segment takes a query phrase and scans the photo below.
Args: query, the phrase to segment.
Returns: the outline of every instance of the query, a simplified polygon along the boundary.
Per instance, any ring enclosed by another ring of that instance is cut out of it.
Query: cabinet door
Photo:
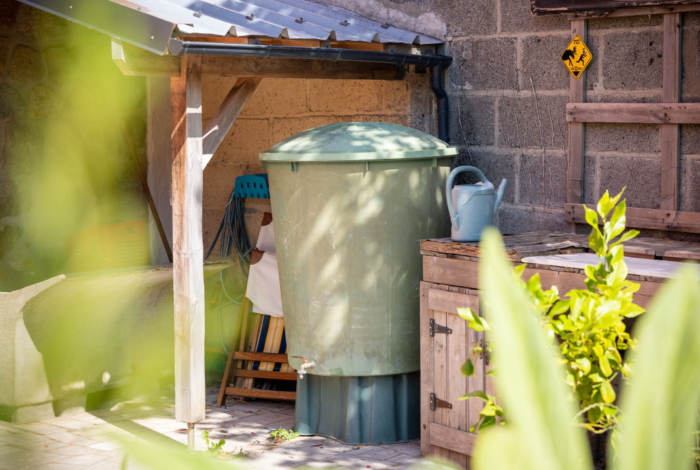
[[[476,390],[486,390],[487,385],[491,388],[485,376],[488,358],[471,355],[471,349],[481,343],[484,334],[470,330],[466,321],[457,315],[457,308],[468,307],[479,313],[478,291],[422,282],[421,287],[421,427],[421,448],[423,456],[432,456],[451,461],[464,468],[468,468],[476,436],[468,431],[477,422],[483,405],[481,400],[458,400],[464,395]],[[470,355],[476,371],[471,377],[462,376],[462,366]]]

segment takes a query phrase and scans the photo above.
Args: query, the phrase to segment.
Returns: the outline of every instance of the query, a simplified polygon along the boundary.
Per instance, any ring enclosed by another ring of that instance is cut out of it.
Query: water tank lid
[[[423,159],[456,155],[458,150],[441,140],[426,133],[404,126],[380,122],[349,122],[320,126],[292,136],[260,154],[262,160],[268,162],[332,162],[373,161],[407,159]]]

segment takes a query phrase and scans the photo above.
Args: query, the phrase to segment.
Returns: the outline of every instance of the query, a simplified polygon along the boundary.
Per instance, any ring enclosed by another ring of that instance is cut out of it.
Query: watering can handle
[[[489,183],[482,171],[475,167],[471,166],[460,166],[452,170],[448,177],[446,184],[446,196],[449,214],[453,225],[455,229],[459,229],[459,215],[455,213],[452,197],[452,189],[455,177],[460,173],[468,171],[476,174],[484,184]]]

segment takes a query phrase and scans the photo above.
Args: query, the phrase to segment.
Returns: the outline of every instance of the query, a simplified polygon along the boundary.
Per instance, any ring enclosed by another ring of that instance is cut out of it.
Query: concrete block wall
[[[405,125],[434,133],[433,101],[428,74],[411,74],[404,81],[265,79],[264,79],[244,109],[204,172],[203,220],[205,249],[209,246],[215,235],[223,216],[225,207],[237,176],[265,172],[258,154],[285,139],[310,128],[338,122],[362,121],[379,121]],[[203,86],[203,116],[205,123],[212,117],[236,80],[229,78],[205,78]],[[269,201],[251,199],[246,202],[246,220],[251,244],[257,239],[258,228],[264,212],[270,210]],[[212,256],[219,254],[216,246]]]
[[[530,0],[402,0],[323,0],[327,3],[350,8],[361,14],[402,27],[447,37],[445,51],[455,59],[448,76],[453,141],[461,150],[458,163],[477,165],[495,183],[506,177],[509,181],[498,223],[503,233],[535,230],[574,230],[564,219],[565,187],[568,143],[565,107],[568,101],[569,75],[559,59],[570,40],[570,22],[562,16],[533,17],[530,12]],[[662,74],[662,16],[651,16],[590,20],[588,45],[595,56],[587,71],[587,100],[593,102],[657,102],[661,100]],[[658,209],[660,196],[660,146],[658,126],[623,124],[591,124],[586,126],[585,202],[594,202],[607,189],[615,193],[625,186],[629,206]],[[700,126],[682,126],[681,210],[700,211]],[[700,13],[684,14],[683,41],[683,102],[700,101]]]

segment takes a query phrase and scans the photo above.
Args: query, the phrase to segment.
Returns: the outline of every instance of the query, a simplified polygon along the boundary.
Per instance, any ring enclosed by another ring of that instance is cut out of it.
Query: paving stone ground
[[[125,459],[125,452],[114,436],[131,437],[151,442],[186,443],[186,425],[175,421],[172,398],[163,397],[157,400],[120,403],[109,409],[76,413],[23,425],[15,425],[0,421],[0,470],[120,470]],[[201,437],[201,431],[208,430],[211,439],[227,441],[223,450],[233,455],[241,453],[245,455],[231,461],[232,465],[261,470],[271,470],[295,468],[323,469],[327,468],[382,469],[406,470],[417,465],[424,469],[426,464],[420,462],[419,442],[414,442],[385,445],[358,446],[347,445],[331,439],[317,436],[302,437],[273,444],[267,438],[270,432],[280,428],[291,429],[294,424],[294,404],[265,401],[238,402],[230,398],[226,408],[215,407],[216,390],[211,389],[207,397],[207,419],[197,424],[197,450],[204,450],[206,446]],[[127,457],[125,468],[138,470],[147,468]]]

